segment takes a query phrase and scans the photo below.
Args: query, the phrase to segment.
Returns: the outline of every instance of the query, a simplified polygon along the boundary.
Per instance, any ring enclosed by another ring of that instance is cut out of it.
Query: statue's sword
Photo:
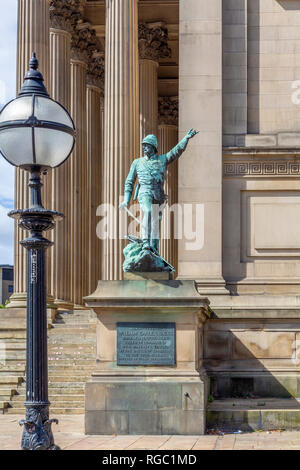
[[[166,260],[162,257],[156,249],[152,247],[150,247],[150,250],[164,262],[166,263],[166,265],[170,267],[171,271],[171,272],[175,272],[175,268]],[[143,243],[141,239],[137,237],[130,235],[129,234],[126,238],[131,242]],[[125,209],[129,216],[130,216],[140,225],[142,224],[126,206]]]
[[[125,207],[125,209],[129,216],[130,215],[140,226],[141,224],[140,220],[138,220],[135,216],[128,208],[129,207]]]

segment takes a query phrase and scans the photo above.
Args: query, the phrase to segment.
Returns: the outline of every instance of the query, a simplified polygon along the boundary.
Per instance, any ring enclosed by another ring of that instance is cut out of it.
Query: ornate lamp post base
[[[49,419],[49,403],[38,405],[34,403],[30,404],[25,402],[26,410],[26,419],[19,422],[20,425],[24,427],[22,438],[21,446],[23,450],[59,450],[59,447],[54,444],[54,438],[52,433],[51,424],[53,423],[58,424],[58,419]]]

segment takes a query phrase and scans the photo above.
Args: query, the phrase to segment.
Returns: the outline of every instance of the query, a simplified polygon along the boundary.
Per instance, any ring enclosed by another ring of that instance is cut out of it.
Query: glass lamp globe
[[[72,119],[64,107],[50,98],[43,83],[43,76],[38,70],[38,62],[34,53],[30,62],[30,69],[26,74],[24,83],[17,98],[7,104],[0,113],[0,151],[6,160],[13,165],[25,169],[29,169],[39,166],[41,170],[60,166],[70,155],[75,143],[75,127]]]

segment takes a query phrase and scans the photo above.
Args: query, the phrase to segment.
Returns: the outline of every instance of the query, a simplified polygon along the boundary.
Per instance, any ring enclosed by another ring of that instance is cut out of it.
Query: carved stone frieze
[[[158,106],[159,121],[159,125],[171,125],[178,126],[178,96],[168,97],[169,96],[165,97],[159,97]]]
[[[168,30],[164,23],[143,23],[139,23],[139,54],[141,59],[148,59],[158,61],[159,59],[171,57],[171,50],[168,46]]]

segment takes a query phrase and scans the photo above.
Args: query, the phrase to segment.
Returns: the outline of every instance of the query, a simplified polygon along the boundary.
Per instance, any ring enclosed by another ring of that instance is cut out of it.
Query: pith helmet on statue
[[[158,143],[157,139],[155,135],[148,135],[143,139],[142,144],[149,144],[153,146],[155,149],[157,153],[158,150]]]

